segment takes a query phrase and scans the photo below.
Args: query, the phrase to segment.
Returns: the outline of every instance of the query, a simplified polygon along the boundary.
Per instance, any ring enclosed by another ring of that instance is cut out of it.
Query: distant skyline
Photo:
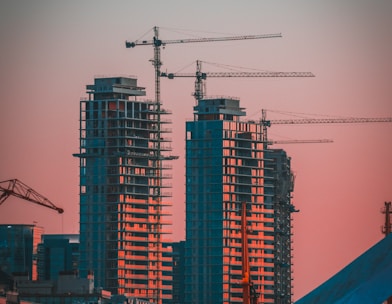
[[[17,178],[65,209],[62,215],[16,198],[9,198],[0,207],[0,224],[37,222],[48,233],[79,233],[78,160],[71,155],[79,150],[79,98],[86,98],[85,87],[98,75],[135,75],[139,85],[145,87],[149,99],[154,99],[154,74],[152,65],[153,49],[149,45],[126,50],[124,40],[151,39],[153,26],[159,26],[161,39],[257,34],[282,33],[282,38],[180,45],[167,45],[162,51],[162,71],[177,72],[195,72],[195,60],[272,71],[308,71],[316,74],[315,78],[276,79],[270,78],[212,78],[207,80],[207,95],[239,96],[249,119],[260,120],[262,108],[269,109],[268,118],[299,117],[279,115],[270,110],[344,117],[392,117],[392,89],[390,82],[392,43],[392,2],[385,0],[311,1],[299,0],[294,3],[287,1],[203,1],[191,2],[175,0],[159,1],[55,1],[1,0],[0,5],[0,115],[0,181]],[[292,166],[296,176],[293,202],[300,212],[294,215],[294,282],[294,299],[298,299],[323,282],[382,238],[383,217],[380,211],[386,201],[392,201],[391,123],[374,124],[273,126],[269,129],[269,139],[333,139],[334,143],[281,145],[292,159]],[[174,162],[173,179],[173,240],[184,239],[185,200],[184,157],[185,121],[193,118],[194,79],[161,80],[162,105],[173,112],[173,154],[181,157]],[[206,70],[217,71],[205,65]]]

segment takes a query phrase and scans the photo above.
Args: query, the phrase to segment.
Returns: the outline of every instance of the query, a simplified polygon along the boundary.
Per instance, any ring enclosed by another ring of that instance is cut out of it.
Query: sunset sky
[[[176,45],[168,45],[162,50],[163,72],[195,72],[195,60],[267,71],[281,71],[314,72],[316,78],[212,78],[207,80],[207,94],[239,97],[249,119],[261,119],[261,109],[267,109],[269,119],[280,118],[315,117],[392,117],[391,57],[392,51],[392,2],[388,0],[276,1],[255,0],[251,1],[184,1],[176,0],[154,1],[98,1],[0,0],[0,181],[17,178],[65,209],[63,215],[15,198],[9,198],[0,208],[0,224],[37,222],[48,233],[79,233],[78,160],[71,155],[79,150],[79,100],[86,97],[85,86],[93,83],[95,76],[137,76],[139,86],[146,87],[148,98],[154,99],[154,73],[150,60],[153,56],[153,48],[149,45],[126,50],[124,40],[153,39],[153,26],[159,26],[161,40],[171,39],[281,33],[283,38]],[[285,149],[292,158],[292,168],[296,176],[293,202],[300,212],[293,215],[294,299],[302,297],[382,238],[380,228],[384,220],[380,210],[386,201],[392,201],[392,123],[373,124],[273,126],[269,129],[269,139],[332,139],[334,143],[285,145],[275,146]],[[172,110],[173,154],[181,157],[174,162],[173,179],[173,241],[184,239],[185,200],[184,155],[185,121],[193,119],[193,100],[194,78],[168,80],[161,79],[161,97],[165,108]],[[218,71],[216,67],[204,63],[205,71]],[[294,112],[296,116],[283,116],[275,111]]]

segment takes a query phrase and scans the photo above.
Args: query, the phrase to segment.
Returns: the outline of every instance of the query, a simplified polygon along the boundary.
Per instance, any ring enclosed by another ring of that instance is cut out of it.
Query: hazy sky
[[[71,155],[79,150],[79,100],[85,95],[85,84],[92,84],[95,76],[136,75],[140,86],[146,86],[148,98],[154,98],[152,57],[153,49],[149,45],[126,50],[124,40],[151,39],[153,26],[160,26],[160,36],[163,40],[196,37],[218,37],[232,35],[282,33],[283,38],[196,44],[168,45],[162,51],[163,70],[171,72],[195,72],[195,60],[272,71],[311,71],[316,78],[277,79],[267,78],[207,79],[207,94],[240,97],[250,119],[260,120],[262,109],[343,117],[379,117],[392,116],[392,90],[390,73],[392,69],[392,2],[388,0],[306,1],[181,1],[177,0],[155,1],[86,1],[0,0],[0,181],[18,178],[66,210],[62,217],[53,211],[10,197],[0,208],[0,223],[37,223],[45,228],[45,233],[78,233],[78,160]],[[302,212],[294,214],[294,298],[299,299],[382,238],[380,231],[383,219],[380,209],[386,201],[392,201],[392,123],[376,124],[273,126],[268,130],[270,139],[334,139],[332,144],[303,144],[282,146],[292,158],[292,166],[296,179],[293,203]],[[162,100],[164,107],[173,110],[173,154],[181,156],[173,165],[174,240],[184,239],[184,123],[193,117],[193,79],[162,79]],[[269,112],[269,118],[289,118]],[[204,65],[206,71],[215,71],[214,66]]]

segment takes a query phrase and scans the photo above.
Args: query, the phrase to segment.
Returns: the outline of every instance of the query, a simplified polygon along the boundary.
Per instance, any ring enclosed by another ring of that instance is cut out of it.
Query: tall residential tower
[[[169,186],[165,180],[171,177],[164,172],[170,167],[161,163],[172,158],[165,156],[171,149],[169,141],[164,138],[170,130],[163,127],[168,121],[161,118],[168,113],[154,102],[137,100],[141,96],[145,96],[144,88],[137,86],[137,80],[133,78],[118,77],[96,78],[93,85],[87,85],[88,99],[80,101],[80,151],[78,155],[80,160],[80,276],[86,276],[91,270],[94,274],[96,287],[101,287],[115,294],[126,294],[153,301],[158,304],[165,303],[171,299],[171,287],[167,282],[171,280],[170,274],[170,254],[163,254],[170,249],[162,246],[163,234],[168,233],[163,227],[171,223],[163,217],[170,214],[163,208],[169,204],[164,199],[171,195],[166,191]]]
[[[279,276],[279,281],[276,280],[277,242],[277,217],[286,224],[290,225],[290,215],[275,212],[275,173],[280,174],[273,170],[274,158],[265,151],[263,139],[263,127],[260,123],[241,121],[240,118],[246,114],[240,106],[239,100],[227,98],[201,99],[196,107],[194,121],[186,122],[186,238],[185,261],[185,303],[199,304],[212,303],[242,303],[241,202],[247,202],[247,225],[251,232],[248,237],[250,268],[250,278],[260,303],[282,303],[276,301],[276,284],[281,280],[287,280],[282,284],[291,284],[291,277]],[[266,192],[266,187],[271,188]]]

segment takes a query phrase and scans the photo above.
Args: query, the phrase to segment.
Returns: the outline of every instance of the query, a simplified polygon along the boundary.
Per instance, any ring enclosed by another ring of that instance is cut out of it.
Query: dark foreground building
[[[4,224],[0,226],[0,270],[9,275],[16,273],[24,273],[32,280],[37,280],[37,259],[38,245],[41,241],[41,236],[43,232],[43,228],[35,225],[13,224]]]
[[[79,235],[73,234],[42,234],[42,241],[38,246],[38,280],[57,280],[60,272],[68,271],[69,272],[77,272],[79,267]]]

